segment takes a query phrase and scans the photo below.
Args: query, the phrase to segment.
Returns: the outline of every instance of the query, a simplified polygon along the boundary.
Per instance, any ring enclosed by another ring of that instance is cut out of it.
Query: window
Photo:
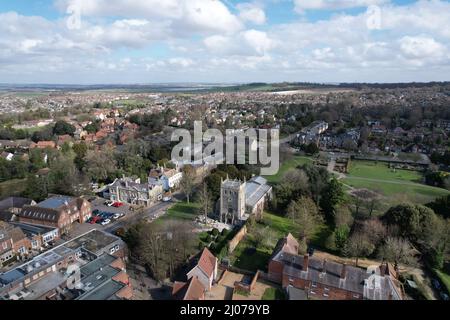
[[[37,248],[38,246],[38,241],[36,240],[34,240],[31,242],[32,248]]]
[[[25,254],[26,252],[26,248],[22,246],[22,247],[19,248],[18,252],[21,254]]]
[[[2,245],[3,249],[7,249],[8,245],[8,243],[7,242],[3,242]]]

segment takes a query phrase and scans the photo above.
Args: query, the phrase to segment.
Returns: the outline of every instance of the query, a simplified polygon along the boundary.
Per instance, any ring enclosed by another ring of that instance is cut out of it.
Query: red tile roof
[[[206,248],[204,248],[197,265],[210,277],[213,273],[215,269],[216,261],[216,259],[214,255]]]
[[[175,282],[172,293],[176,299],[183,300],[204,300],[205,288],[196,276],[189,279],[187,283],[183,282]]]

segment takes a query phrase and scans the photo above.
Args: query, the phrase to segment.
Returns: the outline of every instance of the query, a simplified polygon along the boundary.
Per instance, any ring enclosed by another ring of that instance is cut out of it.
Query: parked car
[[[104,205],[111,206],[115,203],[114,202],[109,200],[108,200],[104,202]]]
[[[99,223],[100,220],[101,222],[102,218],[99,216],[94,216],[90,218],[92,220],[88,223],[92,224]]]
[[[168,202],[173,198],[170,196],[167,196],[163,197],[163,202]]]
[[[104,219],[100,224],[104,226],[105,225],[109,224],[111,221],[110,219]]]
[[[117,208],[123,206],[124,204],[120,202],[114,202],[112,205],[112,206]]]

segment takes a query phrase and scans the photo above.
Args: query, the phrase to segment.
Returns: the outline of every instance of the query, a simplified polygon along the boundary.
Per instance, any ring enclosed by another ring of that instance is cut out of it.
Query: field
[[[286,172],[287,171],[292,168],[296,168],[297,166],[302,165],[309,163],[312,163],[312,159],[308,157],[302,156],[293,156],[291,159],[287,160],[280,165],[280,169],[276,175],[268,176],[263,177],[266,178],[269,182],[273,184],[278,183],[280,182]]]
[[[193,221],[197,215],[197,211],[200,206],[196,203],[179,202],[177,203],[167,210],[167,213],[155,221],[156,223],[161,224],[169,220],[186,221]]]
[[[388,168],[387,164],[363,161],[353,161],[350,166],[349,173],[346,178],[341,181],[350,187],[359,188],[365,188],[376,191],[383,195],[388,197],[388,202],[391,204],[410,201],[417,203],[426,203],[438,197],[444,196],[450,193],[448,190],[425,185],[420,183],[422,179],[422,174],[416,171],[404,170],[396,170]]]

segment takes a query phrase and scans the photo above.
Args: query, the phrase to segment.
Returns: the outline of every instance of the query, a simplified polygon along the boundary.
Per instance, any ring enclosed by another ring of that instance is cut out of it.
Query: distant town
[[[450,287],[450,83],[437,82],[401,84],[319,84],[307,83],[251,84],[162,87],[129,86],[99,87],[34,87],[0,86],[0,300],[448,300]],[[245,132],[249,129],[277,129],[280,134],[280,169],[276,175],[260,176],[260,164],[181,163],[172,159],[172,133],[179,128],[193,131],[195,121],[201,121],[205,130]]]

